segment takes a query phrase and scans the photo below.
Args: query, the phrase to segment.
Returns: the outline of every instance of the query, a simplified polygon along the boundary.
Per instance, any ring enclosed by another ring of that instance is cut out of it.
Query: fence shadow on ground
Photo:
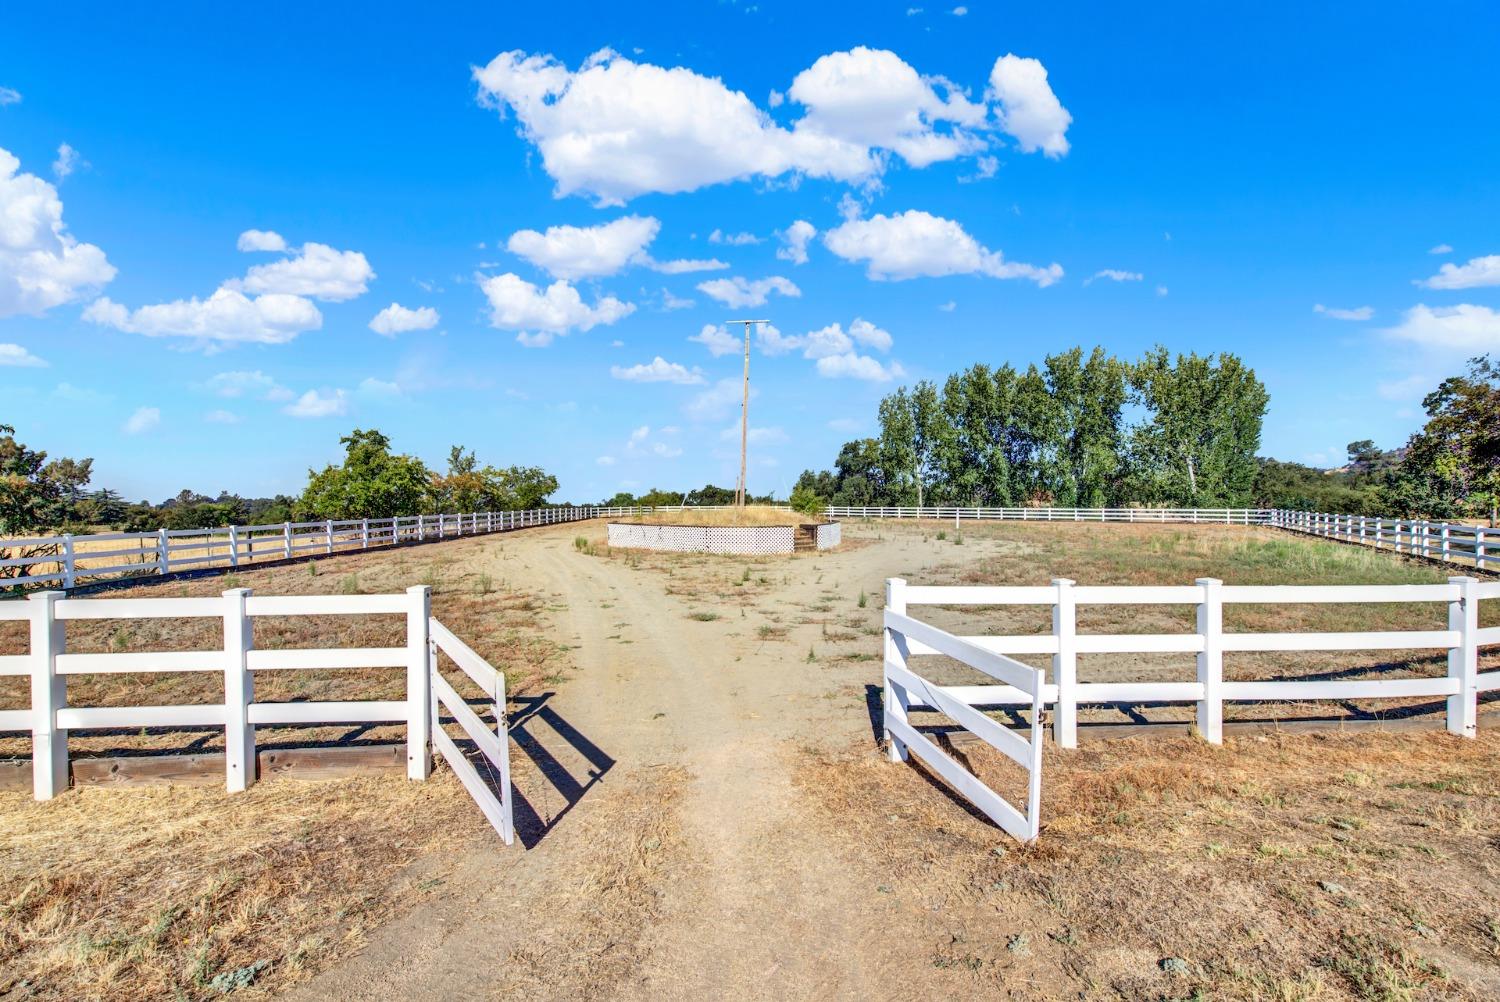
[[[513,784],[515,831],[527,850],[539,843],[605,775],[615,764],[615,760],[556,711],[549,703],[555,693],[547,692],[535,696],[515,698],[509,722],[509,734],[515,745],[531,762],[540,776],[562,799],[562,807],[552,810],[545,787],[535,793],[536,805]],[[570,768],[548,745],[571,758],[575,755],[582,761]]]

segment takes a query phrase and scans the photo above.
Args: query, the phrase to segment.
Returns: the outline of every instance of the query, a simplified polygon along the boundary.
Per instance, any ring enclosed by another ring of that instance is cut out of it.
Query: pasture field
[[[0,792],[0,996],[153,998],[285,995],[298,999],[389,998],[983,998],[1482,999],[1500,994],[1500,732],[1486,703],[1477,741],[1401,730],[1234,734],[1214,748],[1184,733],[1046,749],[1042,838],[1021,848],[915,766],[890,764],[878,751],[881,603],[887,576],[919,583],[1185,584],[1207,575],[1237,584],[1439,582],[1447,569],[1265,529],[1219,526],[849,523],[840,550],[771,559],[608,550],[598,521],[259,570],[122,589],[128,595],[210,595],[236,585],[264,594],[382,592],[432,583],[434,614],[507,675],[515,749],[519,845],[505,851],[448,772],[416,785],[395,774],[313,782],[266,781],[235,797],[214,788],[77,789],[47,804]],[[1231,655],[1226,678],[1441,674],[1435,658],[1339,653]],[[1435,607],[1234,608],[1226,629],[1400,629],[1437,624]],[[214,676],[144,675],[71,679],[77,701],[123,705],[218,699]],[[262,673],[256,684],[266,698],[400,698],[400,671]],[[214,623],[69,624],[70,650],[214,647]],[[399,643],[400,624],[331,618],[257,630],[259,647]],[[1192,678],[1190,656],[1083,656],[1080,679]],[[1046,632],[1042,611],[929,608],[923,617],[966,633]],[[1149,632],[1192,629],[1191,610],[1166,607],[1081,612],[1080,631]],[[217,747],[221,733],[75,734],[80,754]],[[395,729],[259,729],[261,745],[401,740]],[[1146,707],[1090,710],[1084,724],[1186,720],[1188,710]],[[1017,778],[978,745],[951,747],[1002,793]],[[1292,710],[1358,719],[1392,711],[1386,702]],[[0,653],[18,651],[21,624],[0,624]],[[8,680],[0,706],[25,705],[24,680]],[[1267,719],[1278,708],[1232,707],[1230,719]],[[0,755],[27,755],[25,741],[0,738]]]

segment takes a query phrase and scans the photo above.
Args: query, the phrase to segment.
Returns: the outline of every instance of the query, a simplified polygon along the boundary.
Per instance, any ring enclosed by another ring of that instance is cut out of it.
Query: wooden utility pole
[[[736,493],[736,507],[742,509],[745,505],[747,490],[748,403],[749,393],[750,340],[752,325],[769,323],[769,320],[732,320],[727,323],[744,323],[744,341],[742,407],[741,452],[739,478]]]

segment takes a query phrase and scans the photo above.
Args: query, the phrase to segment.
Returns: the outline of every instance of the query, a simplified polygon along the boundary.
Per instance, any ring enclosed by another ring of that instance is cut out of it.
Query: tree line
[[[1134,504],[1191,507],[1249,506],[1259,468],[1256,458],[1268,395],[1253,371],[1233,354],[1172,356],[1159,346],[1133,362],[1116,358],[1098,347],[1086,355],[1081,347],[1053,355],[1023,371],[1007,364],[994,368],[981,363],[948,377],[941,388],[929,380],[901,388],[881,400],[878,410],[879,435],[845,443],[830,471],[804,471],[796,491],[835,505],[904,505],[1114,507]]]
[[[537,467],[480,465],[473,452],[457,445],[451,448],[446,469],[433,470],[416,457],[394,452],[389,438],[378,430],[355,430],[339,440],[346,450],[342,461],[308,473],[308,484],[300,495],[247,499],[226,491],[213,498],[187,489],[159,504],[128,502],[112,489],[90,489],[93,459],[53,458],[18,441],[12,427],[0,425],[0,538],[108,528],[134,532],[276,522],[386,517],[461,512],[517,510],[543,507],[559,486],[556,477]]]

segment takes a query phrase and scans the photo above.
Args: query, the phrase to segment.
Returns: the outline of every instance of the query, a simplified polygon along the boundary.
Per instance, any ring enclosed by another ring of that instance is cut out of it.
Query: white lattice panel
[[[816,544],[818,550],[825,550],[835,548],[841,544],[841,525],[838,521],[818,525],[816,532]]]
[[[641,548],[679,552],[698,552],[746,555],[792,553],[794,548],[794,529],[789,526],[760,526],[738,527],[654,525],[611,523],[607,526],[609,546],[624,548]]]

